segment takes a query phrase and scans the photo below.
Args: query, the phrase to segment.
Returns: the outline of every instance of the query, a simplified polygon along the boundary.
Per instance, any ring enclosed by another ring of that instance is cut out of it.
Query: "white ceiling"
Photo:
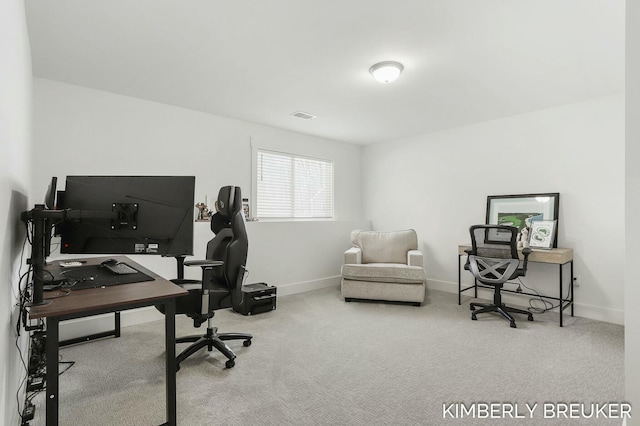
[[[623,92],[624,88],[624,0],[261,0],[25,0],[35,76],[334,139],[364,144],[401,138]],[[398,60],[406,66],[399,80],[388,85],[377,83],[368,72],[370,66],[382,60]],[[318,116],[313,120],[303,120],[289,115],[300,110]]]

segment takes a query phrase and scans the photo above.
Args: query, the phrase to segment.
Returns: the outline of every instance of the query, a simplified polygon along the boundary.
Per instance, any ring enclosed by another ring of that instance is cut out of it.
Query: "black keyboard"
[[[117,263],[115,264],[103,264],[104,267],[109,270],[113,273],[119,275],[135,274],[139,272],[138,271],[130,266],[124,263]]]

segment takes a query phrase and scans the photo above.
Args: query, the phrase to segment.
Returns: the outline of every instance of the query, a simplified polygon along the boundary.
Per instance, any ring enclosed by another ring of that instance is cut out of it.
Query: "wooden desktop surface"
[[[537,249],[532,248],[527,261],[534,262],[556,264],[565,264],[573,260],[573,249],[569,248],[538,249]],[[458,245],[458,255],[466,255],[465,249],[471,248],[470,244]],[[518,249],[519,254],[521,259],[523,259],[522,253],[522,249]]]
[[[29,307],[29,317],[33,319],[50,317],[85,316],[95,312],[107,311],[130,306],[143,305],[150,305],[154,302],[174,297],[186,295],[187,291],[147,269],[125,256],[106,256],[108,257],[83,258],[84,266],[99,265],[102,261],[112,258],[125,263],[153,278],[153,281],[147,281],[88,289],[76,290],[71,290],[69,295],[64,295],[65,291],[50,291],[44,293],[45,300],[51,296],[50,303]],[[44,269],[54,273],[61,270],[60,262],[68,262],[78,259],[61,259],[54,261]]]

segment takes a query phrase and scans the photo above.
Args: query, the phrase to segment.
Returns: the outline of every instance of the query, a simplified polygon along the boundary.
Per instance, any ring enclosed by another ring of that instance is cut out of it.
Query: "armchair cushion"
[[[355,230],[351,232],[351,239],[354,245],[362,249],[362,263],[389,263],[408,264],[407,251],[417,249],[417,236],[415,231],[411,229],[410,230],[386,232]]]
[[[425,279],[425,274],[424,269],[420,266],[410,266],[392,263],[378,263],[374,264],[346,264],[342,266],[342,276],[344,279],[375,282],[402,283],[422,283]]]

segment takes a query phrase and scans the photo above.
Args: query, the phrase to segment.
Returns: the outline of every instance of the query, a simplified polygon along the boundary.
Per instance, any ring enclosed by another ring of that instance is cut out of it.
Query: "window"
[[[333,161],[315,159],[277,152],[258,150],[256,175],[257,185],[257,217],[262,218],[333,218]]]

